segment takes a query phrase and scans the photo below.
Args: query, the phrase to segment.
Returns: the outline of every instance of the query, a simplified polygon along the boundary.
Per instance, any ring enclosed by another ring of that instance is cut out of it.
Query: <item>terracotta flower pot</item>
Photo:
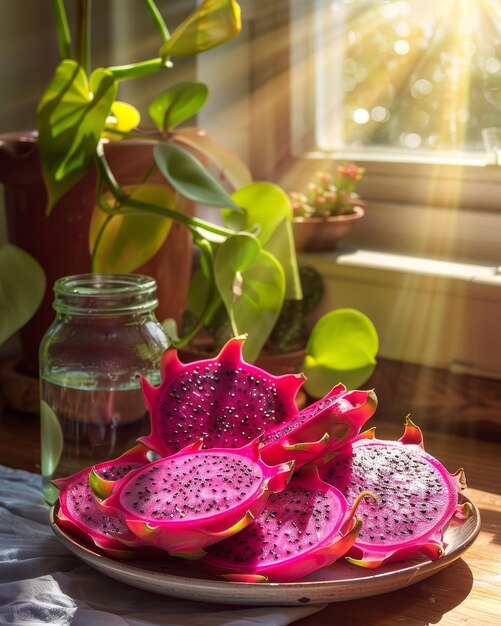
[[[298,217],[293,219],[293,230],[296,249],[298,252],[317,251],[328,251],[336,248],[338,243],[349,231],[357,221],[363,217],[365,213],[363,208],[359,207],[354,207],[354,212],[349,214],[329,217]]]
[[[57,278],[66,275],[90,272],[89,225],[95,202],[95,172],[91,171],[57,202],[49,217],[45,213],[47,197],[41,172],[35,133],[16,134],[0,135],[0,181],[4,186],[8,237],[9,241],[27,251],[39,261],[46,273],[47,287],[43,302],[34,317],[21,330],[22,370],[35,377],[38,372],[38,348],[42,336],[54,318],[52,285]],[[156,314],[160,321],[171,316],[179,321],[186,300],[190,274],[192,252],[191,235],[187,229],[174,223],[164,245],[150,261],[136,271],[156,278],[159,304]],[[109,143],[106,147],[107,158],[120,184],[131,185],[141,182],[153,162],[152,143],[123,141]],[[148,179],[152,182],[166,182],[159,176]]]

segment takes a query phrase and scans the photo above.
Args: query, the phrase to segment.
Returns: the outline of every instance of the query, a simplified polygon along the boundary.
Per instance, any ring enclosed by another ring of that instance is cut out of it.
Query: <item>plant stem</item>
[[[183,347],[191,341],[207,323],[221,304],[221,299],[215,283],[213,260],[213,253],[211,245],[207,240],[201,239],[195,236],[194,241],[198,246],[201,254],[206,260],[206,266],[209,273],[209,288],[207,298],[202,313],[194,326],[182,337],[175,344],[177,348]]]
[[[97,166],[100,175],[114,197],[122,206],[119,212],[121,214],[135,213],[139,210],[145,213],[157,215],[170,218],[175,221],[184,225],[197,234],[200,229],[220,236],[227,237],[234,235],[235,231],[211,223],[196,217],[192,217],[168,207],[163,207],[129,197],[123,191],[116,180],[106,160],[102,143],[100,142],[97,149]]]
[[[127,204],[120,209],[120,214],[135,214],[137,209],[141,210],[146,213],[168,217],[179,223],[183,224],[191,230],[197,232],[200,230],[207,231],[219,236],[228,237],[236,234],[237,232],[220,226],[215,225],[199,218],[193,217],[167,207],[162,207],[128,197],[125,202]]]
[[[111,219],[114,215],[108,214],[105,220],[101,226],[98,234],[96,238],[92,249],[91,256],[91,271],[94,272],[95,270],[94,268],[96,259],[97,251],[100,241],[103,235],[105,229]]]
[[[91,54],[90,47],[90,32],[91,4],[92,0],[78,0],[77,5],[77,52],[76,50],[77,61],[89,77],[90,73],[91,64],[90,59]]]
[[[161,57],[156,58],[141,62],[120,66],[116,66],[107,68],[114,76],[117,81],[127,80],[141,77],[153,74],[168,66],[168,65]]]
[[[151,13],[158,31],[163,42],[167,41],[170,37],[169,31],[158,8],[153,0],[145,0],[147,6]]]
[[[166,67],[172,66],[171,62],[167,59],[158,57],[144,61],[121,66],[109,67],[109,71],[111,71],[117,81],[133,79],[153,74]],[[145,0],[147,7],[151,14],[161,38],[162,42],[166,41],[171,37],[167,26],[154,0]]]
[[[66,13],[63,0],[52,0],[53,10],[55,18],[59,52],[62,59],[69,59],[73,58],[71,48],[71,37]]]
[[[210,315],[220,304],[220,298],[213,296],[209,298],[201,315],[194,326],[182,337],[174,343],[176,348],[181,348],[188,344],[200,331],[205,325],[208,319],[210,319]]]

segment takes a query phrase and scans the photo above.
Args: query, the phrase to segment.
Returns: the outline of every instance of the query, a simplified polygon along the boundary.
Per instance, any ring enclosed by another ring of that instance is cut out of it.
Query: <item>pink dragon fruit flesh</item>
[[[361,492],[367,490],[376,495],[376,501],[363,501],[358,510],[363,520],[362,528],[350,551],[348,559],[351,563],[373,569],[387,562],[411,559],[423,555],[432,561],[439,558],[445,554],[443,536],[445,529],[453,516],[464,517],[464,511],[458,503],[458,491],[466,486],[462,468],[452,476],[440,462],[423,450],[421,430],[407,416],[404,434],[399,441],[385,441],[374,438],[374,429],[361,434],[357,440],[343,447],[319,470],[322,479],[341,490],[349,502],[353,502]]]
[[[259,454],[259,441],[256,439],[242,448],[236,449],[202,449],[202,439],[190,444],[174,455],[160,459],[131,472],[122,479],[113,483],[100,480],[98,476],[93,476],[92,483],[94,488],[101,497],[108,488],[109,494],[100,503],[101,510],[124,520],[128,528],[140,541],[168,552],[172,555],[195,559],[203,555],[205,547],[239,531],[261,513],[270,494],[284,489],[292,474],[293,462],[270,467],[263,463]]]
[[[150,463],[147,454],[148,450],[143,444],[138,444],[115,460],[103,462],[91,468],[86,468],[67,478],[54,479],[53,483],[59,488],[59,507],[56,514],[57,522],[63,527],[80,537],[91,542],[111,556],[117,558],[125,558],[132,555],[133,551],[123,543],[123,539],[132,547],[137,544],[136,539],[121,519],[108,514],[103,514],[96,503],[96,499],[89,484],[89,477],[91,470],[104,481],[111,483],[123,477],[132,470]]]
[[[350,508],[342,493],[337,489],[320,480],[317,467],[310,463],[293,477],[286,489],[271,496],[264,510],[256,520],[239,533],[211,547],[201,563],[225,579],[236,582],[289,582],[299,579],[320,568],[331,564],[347,552],[355,540],[362,524],[361,519],[354,516],[358,504],[367,493],[362,492]]]
[[[161,384],[155,388],[145,379],[141,379],[145,402],[150,413],[151,433],[139,440],[163,457],[175,453],[191,442],[203,438],[206,447],[229,448],[242,447],[269,429],[273,428],[297,413],[295,397],[304,380],[303,374],[275,376],[242,360],[242,347],[245,336],[229,339],[216,358],[182,364],[175,349],[169,349],[164,353],[161,363]]]
[[[374,391],[363,391],[355,390],[347,392],[344,385],[340,384],[335,387],[323,398],[307,407],[289,419],[285,425],[281,424],[272,431],[267,431],[262,440],[261,456],[268,465],[294,460],[296,470],[303,465],[331,452],[357,437],[362,427],[374,413],[377,407],[377,398]]]

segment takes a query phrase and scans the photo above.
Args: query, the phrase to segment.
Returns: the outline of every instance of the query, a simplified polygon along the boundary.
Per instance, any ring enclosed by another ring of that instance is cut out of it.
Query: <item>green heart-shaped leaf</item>
[[[96,248],[93,254],[92,270],[96,272],[110,273],[119,272],[132,272],[152,258],[162,246],[171,228],[172,220],[164,217],[139,213],[119,214],[110,217],[98,207],[95,207],[92,215],[89,236],[91,253]],[[174,209],[175,201],[172,191],[164,185],[143,184],[132,191],[130,198]],[[128,202],[124,201],[123,206],[127,206]]]
[[[226,207],[221,212],[225,223],[228,227],[237,230],[250,230],[254,225],[259,224],[259,231],[256,235],[263,246],[265,244],[282,221],[292,219],[292,211],[289,197],[280,187],[272,183],[263,181],[256,181],[242,188],[232,194],[233,202],[241,209],[237,212]]]
[[[52,476],[56,470],[62,454],[64,441],[62,430],[57,416],[51,407],[45,401],[41,401],[40,405],[41,431],[41,447],[42,451],[41,466],[41,470],[42,476]]]
[[[302,295],[291,223],[292,211],[289,197],[281,188],[272,183],[260,181],[250,184],[232,194],[233,200],[244,212],[237,212],[230,209],[223,209],[222,214],[225,225],[236,230],[248,230],[259,225],[256,235],[264,248],[274,256],[282,266],[285,272],[286,286],[286,298],[291,299],[300,299]]]
[[[344,383],[347,388],[356,388],[368,379],[374,370],[378,348],[378,337],[376,329],[368,317],[359,311],[352,309],[338,309],[328,313],[318,320],[311,332],[306,346],[307,352],[303,368],[307,378],[305,385],[306,390],[312,397],[319,398],[323,396],[338,382]]]
[[[117,88],[113,74],[107,70],[100,68],[93,72],[88,82],[84,70],[73,60],[66,59],[60,62],[51,81],[43,94],[37,110],[38,144],[44,179],[48,190],[48,213],[59,198],[65,194],[76,182],[82,178],[92,165],[97,145],[116,94]]]
[[[284,270],[286,282],[286,298],[290,300],[298,300],[303,298],[302,290],[297,261],[292,225],[291,221],[284,219],[270,236],[264,247],[269,252],[278,260]]]
[[[197,113],[202,108],[206,101],[208,94],[208,89],[205,84],[198,82],[180,82],[172,86],[154,99],[149,106],[148,111],[152,119],[160,131],[167,132]]]
[[[0,345],[26,323],[36,311],[42,301],[45,291],[46,283],[44,271],[39,263],[25,251],[11,244],[0,245]]]
[[[162,46],[160,51],[161,57],[174,56],[183,56],[196,54],[208,50],[225,42],[235,37],[241,31],[241,23],[240,8],[236,0],[204,0],[174,31],[171,36]]]
[[[186,127],[177,130],[172,141],[188,146],[208,159],[217,170],[217,174],[218,178],[228,181],[229,185],[235,190],[250,184],[252,181],[251,173],[245,163],[233,152],[212,139],[208,133],[203,129],[192,127]]]
[[[256,359],[265,343],[279,315],[285,295],[285,277],[282,267],[272,255],[261,248],[258,240],[250,234],[242,234],[228,238],[217,250],[214,264],[216,284],[231,321],[234,334],[248,333],[248,338],[244,345],[244,357],[251,362]]]
[[[238,207],[224,189],[205,169],[200,162],[181,147],[167,143],[158,143],[154,149],[155,160],[161,172],[170,183],[180,194],[189,199],[209,206],[226,207],[231,207],[238,211]]]

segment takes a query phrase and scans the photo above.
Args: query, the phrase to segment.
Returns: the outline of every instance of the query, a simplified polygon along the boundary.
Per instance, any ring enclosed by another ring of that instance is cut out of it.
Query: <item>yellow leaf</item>
[[[152,258],[159,250],[167,237],[173,220],[160,216],[144,214],[140,212],[123,215],[118,214],[110,217],[96,205],[91,219],[90,234],[90,247],[91,253],[97,247],[93,256],[92,270],[96,272],[111,273],[132,272]],[[166,185],[142,184],[131,191],[130,198],[169,208],[175,208],[174,194]]]
[[[241,29],[241,21],[240,8],[236,0],[206,0],[196,9],[175,29],[170,38],[162,46],[160,53],[163,57],[172,56],[183,56],[196,54],[210,49],[226,42],[237,36]]]
[[[119,101],[115,101],[112,105],[110,114],[106,119],[105,130],[102,134],[102,137],[114,140],[118,140],[122,138],[124,133],[128,133],[139,125],[141,117],[139,111],[133,106],[127,103]]]

